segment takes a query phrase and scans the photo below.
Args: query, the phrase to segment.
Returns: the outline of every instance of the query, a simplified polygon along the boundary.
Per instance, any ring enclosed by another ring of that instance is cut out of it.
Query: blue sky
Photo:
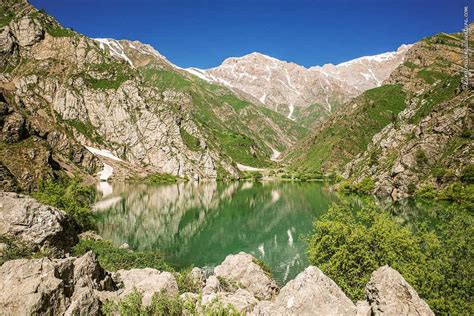
[[[456,32],[461,30],[463,7],[471,1],[465,0],[334,0],[327,1],[307,0],[108,0],[29,0],[38,8],[42,8],[59,20],[64,25],[91,37],[106,37],[139,40],[152,45],[174,63],[183,67],[192,66],[206,68],[217,66],[227,57],[239,56],[256,51],[281,59],[308,66],[342,62],[358,57],[394,50],[401,44],[414,42],[426,36],[440,32]],[[474,5],[471,10],[474,16]]]

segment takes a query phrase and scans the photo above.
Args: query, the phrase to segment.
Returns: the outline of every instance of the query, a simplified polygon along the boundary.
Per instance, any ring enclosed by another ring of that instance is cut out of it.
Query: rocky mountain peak
[[[257,102],[294,120],[304,120],[306,116],[313,114],[313,110],[306,109],[317,104],[317,111],[330,112],[341,104],[367,90],[381,85],[395,68],[402,63],[405,55],[412,45],[402,45],[395,51],[372,56],[362,57],[336,65],[329,64],[307,68],[297,64],[280,60],[258,52],[254,52],[240,57],[227,58],[220,66],[205,70],[193,68],[186,69],[191,73],[209,82],[214,82],[245,93],[250,101]]]

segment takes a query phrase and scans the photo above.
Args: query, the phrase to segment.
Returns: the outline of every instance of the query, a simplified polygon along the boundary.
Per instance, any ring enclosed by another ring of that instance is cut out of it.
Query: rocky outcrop
[[[387,266],[383,266],[374,272],[366,287],[366,293],[367,301],[370,303],[372,315],[420,315],[434,315],[428,305],[420,298],[416,292],[404,279],[399,272]]]
[[[223,263],[215,268],[214,272],[216,276],[235,282],[250,291],[253,295],[259,299],[271,299],[278,291],[278,287],[276,284],[255,261],[254,257],[241,251],[239,254],[227,256]]]
[[[281,290],[279,294],[274,301],[264,301],[258,304],[253,313],[257,315],[355,315],[356,309],[352,302],[332,280],[325,275],[317,267],[311,266],[301,273],[293,280],[287,283]]]
[[[67,214],[53,207],[39,203],[34,199],[27,196],[14,193],[0,192],[0,235],[4,235],[20,241],[29,246],[34,250],[46,249],[55,253],[63,253],[68,251],[77,241],[77,233],[72,220]]]
[[[113,277],[115,281],[123,286],[118,297],[123,298],[137,290],[143,293],[142,303],[148,306],[151,302],[152,298],[155,293],[163,293],[172,296],[176,296],[178,293],[178,286],[174,277],[170,272],[161,272],[155,269],[149,268],[145,268],[143,269],[120,270],[113,274]]]
[[[379,86],[404,59],[406,53],[411,45],[402,45],[397,51],[359,58],[336,65],[329,64],[307,68],[296,64],[283,61],[255,52],[242,57],[226,59],[220,66],[205,70],[194,68],[186,69],[191,73],[207,81],[227,86],[237,91],[242,91],[241,95],[252,102],[257,102],[290,118],[303,122],[308,117],[319,117],[331,111],[343,103],[369,89]],[[322,105],[315,108],[315,104]]]
[[[204,311],[210,306],[217,304],[224,307],[231,307],[242,314],[257,315],[345,315],[359,316],[380,315],[434,315],[429,307],[397,271],[385,266],[374,272],[366,288],[366,300],[354,304],[330,278],[317,268],[313,266],[308,267],[293,280],[289,282],[276,295],[274,283],[252,259],[253,257],[244,253],[229,256],[204,282],[198,283],[201,294],[193,293],[185,293],[178,296],[182,304],[193,305],[198,313]],[[0,310],[6,314],[55,314],[78,315],[97,315],[101,313],[101,307],[107,300],[120,301],[135,291],[142,293],[142,305],[149,305],[156,292],[176,298],[179,290],[174,274],[149,268],[125,270],[120,270],[111,275],[101,268],[93,252],[89,252],[79,258],[51,259],[24,259],[8,261],[0,267]],[[191,276],[203,281],[203,270],[195,269]],[[230,269],[235,269],[238,273],[231,273]]]
[[[22,259],[9,261],[0,266],[0,309],[2,314],[9,315],[56,315],[60,314],[73,315],[99,315],[101,304],[97,291],[114,290],[114,286],[109,275],[99,265],[93,253],[87,253],[83,257],[77,258],[55,259],[36,259],[30,260]]]

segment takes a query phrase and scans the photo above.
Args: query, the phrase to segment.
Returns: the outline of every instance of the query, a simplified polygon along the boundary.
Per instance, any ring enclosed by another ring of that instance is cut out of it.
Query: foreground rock
[[[113,277],[118,283],[122,283],[123,287],[119,295],[119,298],[124,298],[137,290],[143,293],[142,303],[145,305],[150,305],[152,298],[155,293],[164,293],[175,297],[178,293],[178,285],[173,275],[168,272],[161,272],[155,269],[149,268],[142,269],[120,270],[115,273]]]
[[[32,250],[38,250],[47,248],[50,252],[57,253],[67,252],[78,241],[77,233],[72,220],[67,214],[53,207],[42,204],[30,197],[16,193],[0,192],[0,234],[12,238],[19,240],[32,248]]]
[[[254,310],[254,314],[259,315],[355,315],[356,311],[355,305],[352,302],[342,291],[333,280],[329,278],[320,270],[314,266],[310,266],[282,288],[279,294],[273,302],[265,301],[261,302]]]
[[[22,259],[9,261],[0,266],[0,306],[1,314],[8,315],[57,315],[61,314],[74,315],[96,315],[100,313],[101,304],[97,291],[114,290],[115,288],[109,274],[102,269],[98,263],[94,254],[90,252],[79,258],[53,259],[46,258],[30,260]]]
[[[372,315],[434,315],[428,305],[420,298],[415,290],[410,286],[399,272],[387,266],[383,266],[374,272],[369,282],[366,287],[366,297],[371,306]]]
[[[223,263],[213,270],[216,276],[238,283],[255,295],[256,298],[261,299],[271,299],[278,291],[278,287],[276,284],[255,261],[254,257],[241,251],[239,254],[227,256]]]
[[[359,316],[382,315],[434,315],[428,306],[398,272],[387,266],[381,268],[374,272],[370,281],[366,287],[366,300],[353,303],[332,280],[316,267],[310,266],[282,288],[278,295],[275,283],[253,259],[251,255],[240,253],[236,255],[230,255],[203,283],[204,275],[203,270],[195,269],[191,276],[200,281],[198,293],[184,293],[179,296],[182,305],[194,306],[197,313],[207,314],[216,305],[248,315],[343,315]],[[0,314],[13,315],[48,314],[83,315],[99,315],[103,304],[109,300],[119,301],[136,291],[143,293],[142,304],[147,307],[152,301],[152,296],[158,293],[178,298],[179,289],[174,274],[149,268],[142,269],[120,270],[111,275],[101,268],[94,254],[90,252],[79,258],[16,260],[8,261],[0,267]]]

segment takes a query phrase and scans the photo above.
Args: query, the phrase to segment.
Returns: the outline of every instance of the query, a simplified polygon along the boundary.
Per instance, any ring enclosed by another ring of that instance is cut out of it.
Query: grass
[[[421,78],[430,84],[434,84],[437,80],[444,80],[449,76],[446,74],[438,71],[432,70],[428,68],[423,68],[425,69],[422,69],[417,72],[417,76]]]
[[[381,130],[388,124],[397,119],[397,114],[405,108],[405,94],[400,85],[386,85],[369,90],[353,101],[358,105],[355,110],[343,113],[332,120],[327,127],[320,130],[303,144],[301,150],[304,153],[292,161],[290,169],[302,173],[325,172],[338,169],[358,154],[366,150],[369,143],[374,135]]]
[[[0,243],[6,245],[6,248],[0,252],[0,266],[7,261],[12,260],[23,258],[30,258],[33,254],[30,248],[22,243],[6,236],[0,234]]]
[[[32,196],[40,202],[46,204],[59,208],[72,216],[79,230],[83,231],[95,228],[93,215],[90,207],[95,200],[96,190],[92,187],[82,185],[80,179],[71,179],[66,176],[61,176],[55,180],[45,180],[40,181],[37,192],[33,192]]]
[[[96,253],[99,262],[102,267],[108,271],[116,271],[121,269],[144,268],[153,268],[162,271],[167,271],[172,272],[175,270],[163,260],[162,256],[155,252],[137,252],[126,249],[121,249],[114,246],[110,242],[101,240],[97,241],[93,240],[81,240],[78,244],[74,246],[73,250],[74,256],[81,256],[90,250]]]
[[[96,129],[89,121],[85,123],[81,121],[77,120],[64,120],[63,122],[67,125],[74,128],[76,130],[80,133],[87,137],[89,139],[95,142],[100,144],[104,144],[105,140],[101,135],[96,132]]]
[[[232,106],[236,112],[238,112],[246,107],[250,105],[250,103],[241,99],[238,98],[233,95],[225,95],[221,97],[222,100]]]
[[[88,73],[84,74],[84,79],[89,86],[94,89],[112,89],[116,90],[126,81],[133,77],[132,71],[129,67],[129,65],[118,61],[112,60],[114,61],[105,62],[101,64],[90,65],[89,71],[101,73],[105,78],[94,78],[87,74]]]
[[[269,278],[272,278],[272,273],[270,267],[262,260],[254,257],[252,260],[252,262],[258,265],[264,272]]]
[[[16,17],[15,13],[4,7],[0,7],[0,29],[1,29],[7,25]]]
[[[201,151],[200,143],[199,139],[188,133],[185,129],[181,128],[180,129],[180,134],[182,139],[184,143],[190,150],[195,151]]]
[[[153,68],[142,68],[140,70],[145,80],[153,84],[153,85],[161,90],[165,90],[169,88],[176,90],[183,90],[191,86],[192,82],[180,75],[174,72],[166,70]]]

